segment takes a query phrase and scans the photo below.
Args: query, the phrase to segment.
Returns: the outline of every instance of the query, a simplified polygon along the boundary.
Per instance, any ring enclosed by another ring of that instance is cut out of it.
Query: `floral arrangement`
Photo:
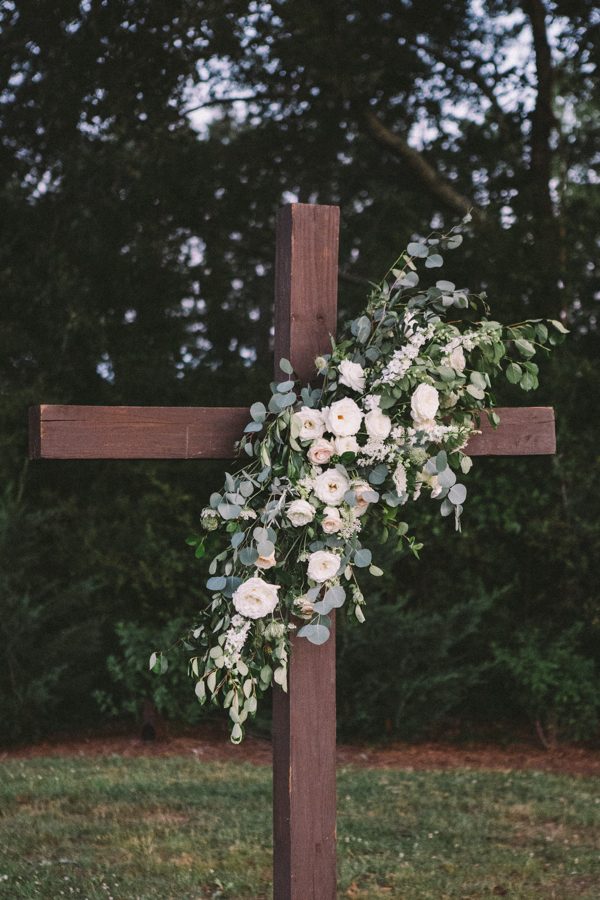
[[[360,584],[360,572],[383,575],[363,537],[366,521],[379,525],[382,542],[392,539],[417,556],[422,546],[410,532],[406,507],[425,497],[438,501],[440,514],[453,520],[458,530],[468,489],[461,481],[473,464],[465,449],[484,414],[497,426],[491,383],[500,376],[528,391],[538,386],[538,368],[532,357],[562,340],[567,329],[558,321],[531,320],[506,327],[488,318],[485,294],[475,295],[445,279],[421,288],[417,267],[434,270],[443,264],[442,252],[458,248],[462,241],[461,225],[410,245],[370,294],[365,312],[350,323],[346,333],[327,355],[315,359],[319,387],[298,384],[289,360],[281,359],[282,381],[272,383],[269,403],[255,402],[238,450],[249,460],[233,474],[227,473],[222,491],[213,493],[201,516],[201,533],[188,539],[199,559],[206,554],[207,535],[217,531],[222,548],[210,563],[206,588],[210,595],[196,626],[184,640],[198,701],[220,703],[230,711],[232,742],[242,740],[244,721],[256,712],[258,700],[274,682],[286,690],[291,633],[319,645],[329,639],[330,613],[343,605],[358,622],[365,622],[365,599]],[[151,670],[165,672],[168,659],[158,651],[150,659]]]

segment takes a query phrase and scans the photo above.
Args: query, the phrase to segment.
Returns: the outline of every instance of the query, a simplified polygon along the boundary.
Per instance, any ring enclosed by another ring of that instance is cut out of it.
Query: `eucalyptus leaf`
[[[358,550],[354,554],[354,563],[357,567],[362,568],[367,567],[371,564],[372,560],[372,555],[371,551],[367,548],[363,548]]]
[[[280,369],[287,374],[293,374],[294,369],[292,365],[289,360],[285,358],[281,358],[279,364]]]
[[[328,628],[320,624],[316,623],[303,626],[298,632],[298,637],[304,637],[312,643],[316,645],[322,645],[329,639],[330,633]]]
[[[226,586],[227,581],[225,577],[221,576],[217,576],[207,579],[206,586],[208,590],[213,591],[219,591],[223,590]]]
[[[426,259],[425,264],[426,268],[435,268],[443,266],[443,259],[441,255],[437,254],[432,254]]]
[[[466,498],[467,494],[467,490],[465,486],[460,483],[456,483],[450,490],[448,497],[451,503],[455,505],[459,505],[463,504]]]

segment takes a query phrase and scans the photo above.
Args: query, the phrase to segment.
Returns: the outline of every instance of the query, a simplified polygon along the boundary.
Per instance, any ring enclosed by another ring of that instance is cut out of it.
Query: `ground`
[[[11,900],[71,897],[110,900],[268,900],[270,894],[271,844],[271,802],[270,749],[268,742],[251,736],[239,749],[230,745],[221,731],[203,729],[201,734],[173,737],[147,744],[128,736],[51,741],[0,754],[0,898]],[[338,784],[339,899],[353,900],[477,900],[502,896],[517,900],[597,900],[600,894],[600,753],[574,747],[547,753],[525,743],[510,747],[395,744],[385,748],[340,746]]]
[[[353,765],[372,768],[397,768],[407,770],[461,768],[486,769],[500,771],[527,770],[595,776],[600,776],[600,750],[576,746],[564,746],[548,752],[530,741],[523,740],[504,747],[489,743],[477,742],[446,743],[442,742],[422,743],[389,742],[384,745],[356,744],[338,744],[338,765]],[[160,740],[145,742],[131,734],[57,738],[14,749],[0,750],[0,760],[49,756],[104,756],[117,754],[126,757],[190,756],[204,761],[245,762],[271,766],[271,746],[269,741],[249,734],[238,747],[231,744],[223,727],[215,724],[202,726],[193,734],[164,735]]]

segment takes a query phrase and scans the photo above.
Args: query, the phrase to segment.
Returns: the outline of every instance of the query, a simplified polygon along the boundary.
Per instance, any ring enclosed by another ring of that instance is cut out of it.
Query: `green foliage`
[[[137,622],[117,622],[114,630],[119,646],[118,651],[110,654],[106,661],[109,688],[96,691],[94,695],[101,711],[111,716],[140,718],[143,700],[150,700],[160,715],[166,719],[189,725],[197,723],[200,717],[200,707],[190,699],[189,681],[183,659],[177,659],[174,664],[160,673],[164,675],[160,680],[154,677],[148,663],[148,648],[157,645],[168,647],[177,640],[186,623],[181,617],[175,617],[163,625],[143,625]]]
[[[514,644],[507,647],[494,646],[495,659],[508,679],[512,682],[518,698],[544,746],[555,747],[559,739],[579,739],[592,737],[597,727],[600,708],[600,677],[592,660],[581,652],[581,625],[576,624],[556,638],[536,627],[516,634]]]
[[[373,736],[392,735],[402,738],[421,737],[434,729],[439,733],[440,726],[461,707],[468,695],[484,679],[489,663],[477,648],[484,639],[487,612],[500,597],[481,594],[471,600],[456,599],[445,611],[435,605],[411,602],[406,598],[392,601],[378,590],[369,592],[365,627],[341,627],[339,639],[338,678],[338,719],[341,735],[366,734]]]

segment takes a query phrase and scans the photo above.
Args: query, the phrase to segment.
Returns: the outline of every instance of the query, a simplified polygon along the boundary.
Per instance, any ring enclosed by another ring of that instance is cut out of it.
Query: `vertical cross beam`
[[[333,618],[331,636],[324,645],[316,646],[303,639],[293,638],[287,693],[275,686],[273,707],[274,900],[336,900],[336,772],[335,625]],[[329,335],[336,331],[339,212],[338,207],[295,204],[280,210],[277,223],[275,287],[275,378],[282,379],[278,361],[283,357],[290,360],[302,382],[314,378],[314,358],[331,349]]]

